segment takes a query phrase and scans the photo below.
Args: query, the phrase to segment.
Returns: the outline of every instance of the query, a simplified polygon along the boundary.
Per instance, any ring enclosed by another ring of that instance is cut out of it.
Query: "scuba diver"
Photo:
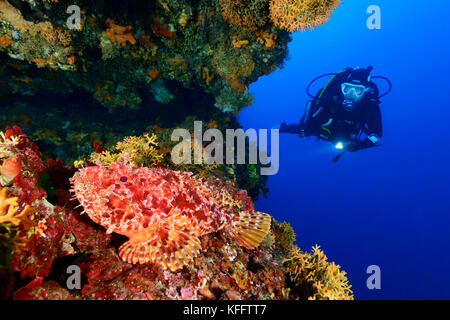
[[[373,68],[369,66],[368,68],[348,68],[338,73],[331,73],[320,76],[311,81],[307,88],[307,93],[313,100],[307,102],[304,115],[298,124],[287,125],[284,121],[279,127],[280,133],[297,133],[300,137],[315,136],[320,140],[325,140],[334,144],[341,153],[332,160],[336,162],[346,151],[353,152],[364,149],[379,146],[383,135],[381,112],[379,106],[380,98],[388,94],[392,88],[392,84],[386,77],[369,75]],[[329,75],[334,76],[314,97],[309,93],[309,89],[316,80]],[[385,79],[389,85],[389,90],[380,97],[377,85],[371,80],[377,78]]]

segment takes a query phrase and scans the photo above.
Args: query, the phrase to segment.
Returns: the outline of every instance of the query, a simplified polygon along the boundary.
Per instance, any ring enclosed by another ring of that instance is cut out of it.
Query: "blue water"
[[[278,220],[291,222],[297,234],[297,244],[305,251],[315,244],[321,245],[329,259],[341,265],[347,271],[356,299],[450,299],[450,106],[449,102],[450,84],[450,35],[448,1],[352,0],[344,0],[326,25],[317,28],[312,32],[295,32],[289,47],[291,59],[286,62],[285,68],[263,77],[249,87],[255,98],[255,103],[243,111],[239,118],[244,128],[270,128],[279,122],[297,123],[303,114],[305,102],[308,98],[304,90],[311,79],[321,74],[339,71],[348,66],[374,66],[373,75],[383,75],[390,78],[394,86],[392,93],[382,99],[381,107],[384,127],[384,146],[345,155],[337,164],[330,161],[336,153],[329,144],[288,134],[280,134],[280,169],[278,174],[270,177],[268,183],[270,190],[267,199],[262,198],[256,202],[257,209],[270,213]],[[380,6],[382,17],[381,30],[370,30],[366,27],[367,7],[373,4]],[[381,290],[369,290],[366,285],[366,267],[377,264],[381,269]],[[382,92],[384,83],[379,82]]]

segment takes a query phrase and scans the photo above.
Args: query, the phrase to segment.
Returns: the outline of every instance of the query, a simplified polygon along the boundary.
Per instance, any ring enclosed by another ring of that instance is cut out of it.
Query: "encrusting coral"
[[[298,30],[303,31],[307,29],[312,29],[327,22],[331,14],[339,5],[341,1],[339,0],[270,0],[270,17],[275,26],[286,30],[290,32],[293,32]]]
[[[235,90],[243,92],[247,89],[246,85],[242,82],[242,78],[250,76],[255,67],[255,63],[253,61],[249,52],[245,51],[239,53],[232,50],[218,50],[214,55],[211,62],[214,69],[217,73],[227,80],[229,86]]]
[[[7,42],[3,41],[4,47],[8,49],[8,54],[13,57],[35,63],[39,67],[49,67],[54,69],[73,70],[73,66],[70,62],[70,57],[72,57],[72,50],[69,46],[72,40],[70,33],[61,27],[56,27],[49,22],[43,22],[35,23],[24,19],[20,11],[5,0],[0,0],[0,21],[7,23],[11,30],[7,30],[7,34],[2,36],[9,40]]]
[[[223,17],[228,23],[246,31],[254,31],[263,26],[268,21],[268,11],[267,0],[219,0]]]
[[[295,249],[295,247],[294,243],[296,240],[296,236],[294,231],[291,225],[287,222],[280,222],[279,225],[280,231],[276,234],[280,247],[282,251],[285,256],[290,256]]]
[[[115,24],[113,20],[107,18],[106,23],[108,25],[108,29],[106,30],[106,34],[108,38],[112,41],[117,42],[124,46],[129,42],[131,44],[135,44],[136,40],[133,36],[132,32],[131,31],[132,27],[131,26],[123,27]]]

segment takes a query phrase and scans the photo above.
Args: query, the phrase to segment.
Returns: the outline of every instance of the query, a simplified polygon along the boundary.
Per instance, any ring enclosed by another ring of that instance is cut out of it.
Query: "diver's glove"
[[[359,150],[360,150],[361,146],[361,141],[357,140],[353,141],[352,141],[346,144],[344,150],[347,151],[351,152],[355,152]]]
[[[279,128],[279,132],[282,133],[288,133],[299,134],[300,138],[301,137],[305,136],[305,132],[302,125],[300,124],[294,124],[288,125],[284,122],[280,124]]]
[[[382,141],[379,137],[375,135],[370,135],[367,139],[363,140],[356,140],[352,141],[347,144],[346,144],[344,149],[347,151],[354,152],[364,149],[374,147],[381,145]]]
[[[282,122],[279,126],[280,133],[281,132],[286,132],[288,127],[286,123],[287,122]]]
[[[287,125],[287,123],[286,122],[282,122],[278,127],[277,129],[279,129],[280,133],[294,133],[295,131],[295,125]],[[293,130],[294,128],[294,132]]]

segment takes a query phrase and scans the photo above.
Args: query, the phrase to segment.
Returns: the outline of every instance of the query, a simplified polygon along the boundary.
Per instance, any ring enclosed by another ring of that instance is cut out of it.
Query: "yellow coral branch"
[[[12,222],[16,226],[20,224],[21,220],[26,214],[30,212],[30,207],[27,205],[21,213],[15,215],[18,210],[17,208],[18,206],[17,197],[9,198],[8,199],[6,195],[7,189],[3,188],[0,192],[0,223]]]
[[[118,142],[115,147],[118,153],[112,153],[109,151],[104,151],[101,153],[93,153],[90,157],[91,161],[95,162],[100,161],[104,166],[108,167],[113,163],[122,158],[125,153],[129,154],[132,165],[136,167],[143,165],[150,167],[158,165],[163,159],[164,155],[159,153],[156,147],[158,146],[157,137],[155,134],[150,135],[145,133],[143,136],[129,136],[124,138],[123,142]]]
[[[312,294],[308,295],[308,299],[352,300],[353,298],[353,293],[346,277],[346,272],[340,269],[341,267],[333,262],[327,262],[327,257],[317,244],[312,249],[313,253],[302,252],[296,245],[287,259],[283,260],[285,270],[294,282],[297,288],[310,286],[313,290]]]
[[[0,143],[2,144],[9,145],[13,146],[18,144],[20,140],[20,137],[12,136],[7,139],[5,133],[1,131],[0,132]]]

